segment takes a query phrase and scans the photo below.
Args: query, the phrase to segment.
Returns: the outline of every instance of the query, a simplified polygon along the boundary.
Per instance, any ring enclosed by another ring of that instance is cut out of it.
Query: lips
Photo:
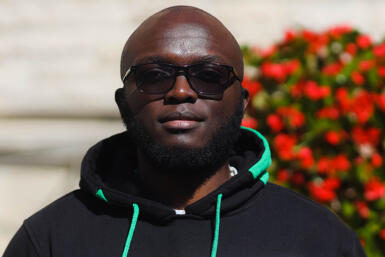
[[[163,115],[159,120],[159,121],[165,129],[170,130],[189,130],[198,127],[203,120],[204,120],[204,118],[192,112],[173,112],[169,114]]]

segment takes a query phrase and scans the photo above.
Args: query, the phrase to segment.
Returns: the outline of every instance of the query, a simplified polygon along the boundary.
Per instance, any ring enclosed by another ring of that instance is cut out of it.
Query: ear
[[[119,108],[120,109],[121,109],[123,101],[124,101],[124,89],[122,88],[118,88],[115,92],[115,101]]]
[[[246,89],[242,87],[242,91],[243,105],[243,112],[244,114],[246,110],[249,102],[249,91]]]

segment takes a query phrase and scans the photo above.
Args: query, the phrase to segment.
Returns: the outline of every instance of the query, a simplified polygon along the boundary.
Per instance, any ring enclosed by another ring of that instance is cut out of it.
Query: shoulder
[[[69,230],[73,230],[82,225],[86,221],[95,216],[95,213],[104,208],[104,203],[83,190],[76,190],[67,194],[46,206],[25,220],[23,225],[28,232],[32,237],[44,240],[48,240],[50,236],[60,231]]]
[[[273,183],[267,183],[265,187],[261,192],[261,194],[268,205],[274,205],[278,204],[282,207],[286,208],[293,211],[300,210],[304,211],[305,210],[315,214],[331,216],[335,217],[335,214],[320,204],[303,195],[292,190],[278,185]]]
[[[301,254],[297,254],[297,256],[365,256],[355,233],[338,217],[329,209],[294,191],[272,183],[267,183],[253,198],[251,205],[244,219],[249,221],[248,225],[263,232],[264,247],[271,247],[271,249],[289,249],[300,250]]]
[[[64,196],[45,207],[25,220],[21,227],[14,236],[8,246],[4,256],[49,256],[50,247],[48,242],[51,242],[51,240],[56,231],[57,224],[64,223],[69,223],[74,216],[69,214],[70,212],[79,213],[79,210],[85,206],[81,204],[81,199],[87,197],[85,193],[81,192],[79,189]]]
[[[290,229],[304,235],[315,237],[318,237],[319,241],[326,240],[330,241],[330,239],[335,238],[336,242],[341,240],[341,237],[348,235],[350,237],[355,236],[353,231],[335,214],[331,210],[296,192],[278,185],[272,183],[268,183],[259,194],[256,206],[261,214],[265,217],[267,221],[271,223],[273,227],[279,228],[278,227]]]
[[[85,208],[83,203],[83,199],[88,198],[87,194],[79,190],[75,190],[65,195],[51,203],[34,214],[30,217],[25,220],[24,222],[27,226],[31,224],[39,223],[44,222],[45,226],[52,221],[60,219],[69,215],[71,216],[80,210]]]

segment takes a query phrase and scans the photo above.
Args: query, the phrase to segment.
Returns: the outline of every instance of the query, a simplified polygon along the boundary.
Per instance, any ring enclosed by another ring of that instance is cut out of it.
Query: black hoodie
[[[135,170],[136,149],[130,146],[126,133],[122,133],[101,141],[90,149],[83,160],[81,173],[80,190],[76,190],[61,198],[27,219],[12,240],[4,253],[4,257],[117,257],[135,256],[140,257],[158,256],[163,257],[254,257],[316,257],[365,256],[356,235],[330,211],[310,200],[294,192],[271,183],[267,183],[268,177],[266,170],[271,162],[269,147],[266,141],[258,132],[242,127],[242,132],[235,148],[236,153],[230,160],[230,165],[236,168],[238,173],[209,195],[185,208],[184,215],[160,203],[145,199],[141,195]]]

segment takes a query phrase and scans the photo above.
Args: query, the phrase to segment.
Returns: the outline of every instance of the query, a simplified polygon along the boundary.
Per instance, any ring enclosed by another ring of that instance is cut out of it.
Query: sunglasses
[[[237,80],[240,81],[239,77],[233,67],[226,65],[214,63],[200,63],[189,65],[181,66],[165,63],[148,63],[132,66],[129,68],[122,79],[124,83],[131,73],[133,72],[137,89],[141,92],[147,94],[165,94],[173,88],[177,76],[181,75],[185,76],[191,88],[201,97],[219,100],[223,97],[224,91]]]

